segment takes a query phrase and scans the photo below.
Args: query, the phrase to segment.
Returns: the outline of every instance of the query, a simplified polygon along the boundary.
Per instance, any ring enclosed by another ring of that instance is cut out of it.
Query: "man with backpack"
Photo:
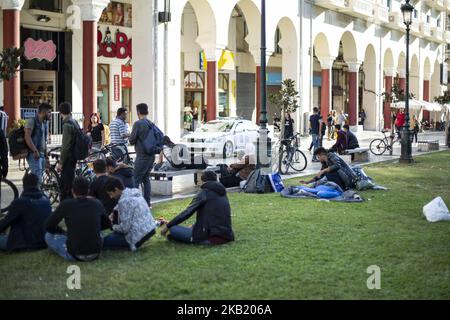
[[[8,167],[9,169],[8,162],[8,147],[7,143],[6,138],[3,131],[0,130],[0,178],[6,178],[8,173]],[[1,198],[1,193],[0,195],[0,200]]]
[[[4,135],[7,136],[7,132],[8,116],[4,111],[4,107],[2,106],[0,106],[0,130],[3,131]]]
[[[59,162],[56,168],[58,172],[61,172],[60,182],[61,196],[61,201],[72,198],[72,186],[75,176],[75,172],[77,160],[85,159],[88,155],[90,146],[92,139],[81,131],[78,123],[72,119],[71,113],[72,107],[69,102],[64,102],[59,105],[59,111],[62,117],[63,129],[63,133],[61,151]]]
[[[136,157],[134,164],[134,170],[135,186],[137,187],[143,184],[144,191],[143,196],[150,207],[151,205],[150,201],[151,187],[149,175],[154,165],[155,159],[155,155],[160,153],[162,151],[164,135],[162,133],[151,121],[147,119],[148,113],[148,104],[142,103],[136,106],[138,116],[139,120],[134,123],[131,134],[129,138],[130,145],[135,145]]]
[[[47,161],[48,163],[47,149],[48,127],[48,122],[51,118],[51,113],[52,107],[48,104],[44,103],[38,107],[38,111],[35,117],[28,120],[25,126],[25,141],[29,149],[26,159],[31,172],[38,177],[39,186],[42,186],[43,174]]]

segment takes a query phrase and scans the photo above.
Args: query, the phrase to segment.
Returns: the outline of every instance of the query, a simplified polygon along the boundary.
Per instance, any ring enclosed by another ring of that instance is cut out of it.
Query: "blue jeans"
[[[31,173],[37,176],[39,180],[39,186],[41,186],[43,181],[43,173],[45,169],[45,157],[44,153],[40,153],[40,158],[36,160],[33,154],[32,153],[28,153],[26,160],[27,160],[29,167]]]
[[[312,134],[312,139],[313,151],[315,151],[320,145],[320,138],[319,134]],[[316,159],[315,155],[313,158],[314,159]]]
[[[148,158],[141,158],[138,156],[134,163],[134,173],[135,185],[138,189],[141,184],[143,184],[143,196],[149,206],[150,206],[151,185],[150,181],[150,177],[149,175],[154,165],[155,156]]]
[[[7,251],[7,247],[8,235],[0,235],[0,251]]]
[[[130,249],[130,245],[129,244],[126,240],[124,234],[122,234],[115,232],[113,232],[107,236],[103,239],[103,248],[106,249]],[[136,244],[136,248],[139,248],[156,233],[154,229],[153,231],[148,234]]]
[[[173,241],[178,242],[189,244],[193,244],[193,235],[192,228],[180,226],[177,225],[172,227],[169,230],[170,233],[167,237],[168,239]],[[211,245],[211,244],[208,239],[204,241],[196,244],[205,245]]]
[[[77,260],[73,257],[73,256],[68,253],[66,244],[67,238],[65,235],[58,234],[54,234],[46,233],[45,236],[45,240],[47,244],[49,249],[53,251],[67,261],[71,261],[72,262]]]

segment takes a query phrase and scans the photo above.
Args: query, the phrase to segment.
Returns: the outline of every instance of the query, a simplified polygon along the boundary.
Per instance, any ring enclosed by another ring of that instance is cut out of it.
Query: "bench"
[[[369,148],[355,148],[357,149],[352,149],[346,150],[346,154],[351,155],[351,161],[352,163],[357,162],[369,162]]]
[[[421,140],[423,141],[418,141],[418,147],[417,151],[420,152],[435,151],[439,150],[439,141],[437,140]]]
[[[152,195],[167,196],[173,196],[173,178],[176,177],[189,175],[193,175],[194,180],[194,184],[197,186],[200,180],[201,173],[205,170],[210,170],[220,174],[220,167],[216,166],[213,166],[206,169],[195,169],[159,172],[158,171],[154,171],[150,173],[151,183],[151,191]]]

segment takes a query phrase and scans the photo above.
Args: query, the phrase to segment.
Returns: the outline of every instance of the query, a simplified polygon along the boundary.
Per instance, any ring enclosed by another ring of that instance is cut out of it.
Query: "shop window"
[[[219,116],[222,117],[229,117],[230,112],[229,111],[229,74],[221,73],[219,73],[218,80],[218,85],[219,101],[218,106]]]
[[[110,93],[109,86],[109,80],[110,74],[109,65],[105,64],[98,64],[97,69],[97,94],[98,112],[100,115],[102,122],[109,125],[110,119],[110,112],[109,97]]]
[[[279,28],[276,29],[275,38],[275,53],[280,54],[282,54],[282,49],[279,45],[281,38],[282,37],[281,32]]]
[[[31,0],[29,8],[31,9],[35,9],[48,11],[57,12],[62,12],[62,0]]]

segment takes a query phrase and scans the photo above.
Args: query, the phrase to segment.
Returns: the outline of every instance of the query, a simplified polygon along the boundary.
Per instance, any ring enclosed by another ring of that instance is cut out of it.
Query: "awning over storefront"
[[[418,110],[423,109],[432,112],[439,112],[443,109],[441,105],[437,103],[433,103],[425,101],[414,99],[410,99],[409,104],[410,109],[413,110]],[[401,102],[393,103],[391,104],[391,108],[396,109],[404,109],[405,107],[405,102],[403,101]]]

